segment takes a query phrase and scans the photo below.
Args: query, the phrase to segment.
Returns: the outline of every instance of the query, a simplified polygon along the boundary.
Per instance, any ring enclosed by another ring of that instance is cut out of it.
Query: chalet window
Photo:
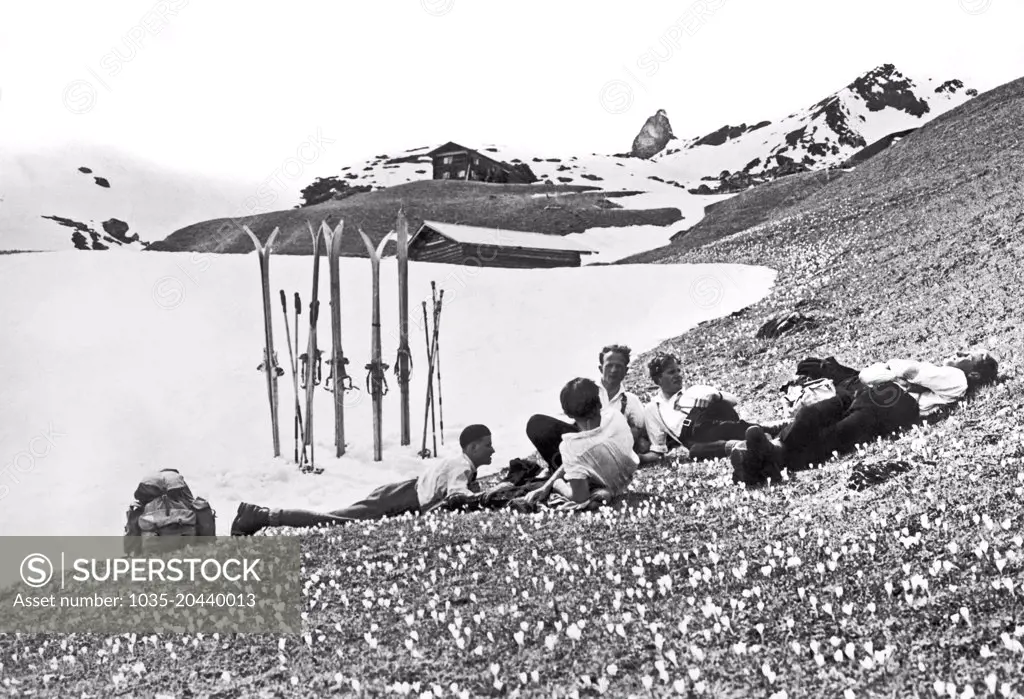
[[[453,156],[449,155],[445,156],[443,156],[443,164],[448,165],[452,164],[453,160]]]
[[[442,173],[442,179],[450,179],[450,172],[446,171]]]
[[[474,165],[478,165],[479,163],[479,157],[474,157],[472,161],[473,166]]]
[[[458,171],[457,176],[459,178],[464,178],[466,173],[465,169],[463,169]]]

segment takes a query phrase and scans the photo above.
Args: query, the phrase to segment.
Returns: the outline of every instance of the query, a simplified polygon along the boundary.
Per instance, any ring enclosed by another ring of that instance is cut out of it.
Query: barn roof
[[[410,244],[428,227],[459,243],[491,245],[506,248],[514,248],[540,250],[552,250],[578,252],[582,254],[589,254],[597,252],[577,242],[558,235],[516,231],[504,229],[470,226],[430,221],[424,221],[420,228],[410,240]]]

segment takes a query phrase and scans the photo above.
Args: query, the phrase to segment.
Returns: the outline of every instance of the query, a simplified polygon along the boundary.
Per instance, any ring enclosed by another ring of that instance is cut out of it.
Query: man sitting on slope
[[[478,466],[490,464],[494,451],[490,429],[483,425],[477,424],[465,427],[460,436],[462,454],[431,466],[419,477],[398,483],[385,485],[375,490],[363,500],[342,509],[327,513],[322,513],[303,510],[271,509],[242,502],[230,529],[233,536],[250,535],[265,527],[310,527],[341,524],[356,520],[366,520],[429,511],[447,500],[461,497],[472,497],[479,488],[476,479]]]
[[[995,380],[999,364],[987,350],[973,352],[959,352],[939,365],[921,361],[898,359],[872,365],[860,371],[841,365],[832,356],[826,359],[808,358],[799,363],[796,374],[813,378],[830,378],[835,386],[836,396],[800,407],[789,425],[782,430],[778,440],[769,439],[760,428],[752,427],[746,433],[745,445],[735,450],[731,456],[735,482],[760,483],[770,476],[774,482],[780,479],[782,467],[796,471],[827,462],[835,452],[842,454],[853,451],[856,446],[909,427],[966,397],[977,388]]]
[[[648,452],[644,407],[638,396],[624,389],[622,383],[627,373],[630,360],[631,350],[628,346],[614,344],[603,347],[599,354],[599,368],[602,377],[598,388],[602,411],[607,414],[618,412],[625,418],[634,438],[634,447],[638,453]],[[557,469],[560,464],[559,448],[564,434],[580,431],[578,426],[547,415],[537,414],[529,418],[526,429],[527,435],[541,457],[552,469]]]
[[[687,448],[691,460],[727,458],[734,447],[743,444],[748,428],[753,427],[752,423],[742,420],[736,411],[739,399],[734,395],[706,385],[694,385],[683,389],[683,376],[678,359],[674,354],[659,352],[648,363],[650,378],[660,387],[646,406],[646,426],[650,441],[650,455],[642,455],[641,458],[664,455],[671,449],[681,446]],[[765,425],[768,431],[775,432],[783,425]]]

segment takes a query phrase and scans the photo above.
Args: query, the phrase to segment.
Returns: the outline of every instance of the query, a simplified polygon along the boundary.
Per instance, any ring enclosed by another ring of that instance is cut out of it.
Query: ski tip
[[[259,240],[259,239],[247,225],[244,224],[241,226],[244,231],[251,239],[257,251],[262,251],[264,247]]]
[[[369,255],[372,259],[375,255],[375,251],[371,240],[362,229],[361,226],[357,229],[363,241]]]

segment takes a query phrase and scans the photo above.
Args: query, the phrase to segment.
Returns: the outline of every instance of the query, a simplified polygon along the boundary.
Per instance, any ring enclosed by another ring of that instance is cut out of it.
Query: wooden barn
[[[574,241],[555,235],[425,221],[409,241],[409,260],[490,267],[529,268],[580,267],[582,255],[596,252]]]
[[[427,154],[433,161],[433,180],[459,180],[504,183],[517,183],[530,184],[538,181],[531,169],[525,164],[512,165],[494,159],[481,152],[465,147],[453,142],[449,142]]]

